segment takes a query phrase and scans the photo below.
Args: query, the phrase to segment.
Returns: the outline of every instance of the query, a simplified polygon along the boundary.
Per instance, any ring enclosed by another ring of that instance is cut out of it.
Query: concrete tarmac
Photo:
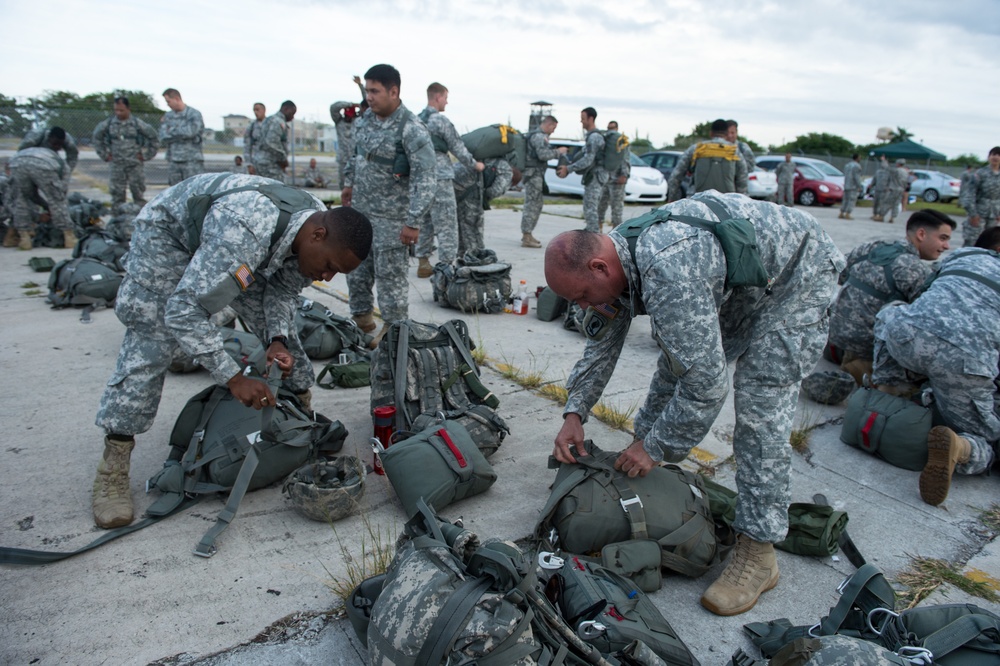
[[[293,511],[276,486],[248,493],[213,559],[196,558],[190,551],[222,507],[223,499],[209,498],[190,510],[83,555],[44,567],[0,568],[0,664],[159,664],[364,663],[366,653],[337,611],[343,604],[330,589],[331,580],[347,578],[347,558],[357,559],[376,537],[392,542],[406,519],[385,477],[369,477],[360,514],[330,525],[308,521]],[[30,272],[29,257],[68,258],[70,250],[36,249],[28,252],[0,249],[0,307],[5,343],[0,351],[0,368],[12,380],[0,409],[0,545],[43,550],[74,550],[99,536],[90,511],[91,484],[102,447],[102,433],[92,424],[98,401],[112,369],[124,329],[110,310],[97,310],[90,324],[81,323],[78,310],[52,310],[43,302],[48,275]],[[958,477],[947,501],[936,509],[921,502],[917,489],[917,473],[894,468],[838,441],[843,407],[826,407],[801,399],[798,423],[817,426],[806,454],[793,454],[793,501],[807,501],[819,491],[850,515],[849,531],[862,552],[892,579],[918,555],[966,565],[985,581],[1000,580],[994,533],[980,521],[980,511],[999,501],[996,477]],[[517,540],[529,536],[554,475],[545,465],[561,421],[561,407],[486,368],[482,379],[501,399],[500,411],[513,430],[491,461],[500,478],[489,491],[442,511],[482,535]],[[671,575],[651,598],[703,664],[724,664],[738,647],[757,654],[742,633],[743,623],[787,617],[797,624],[815,623],[836,601],[836,587],[854,568],[843,556],[818,559],[779,553],[782,580],[748,614],[730,618],[715,617],[697,603],[722,566],[695,580]],[[564,382],[584,345],[583,337],[554,322],[540,322],[531,314],[464,315],[434,303],[429,280],[416,278],[416,260],[410,268],[410,317],[418,321],[437,322],[464,318],[494,367],[503,364],[541,374],[547,382]],[[206,372],[168,376],[153,430],[139,437],[132,464],[132,489],[138,515],[156,498],[143,493],[144,482],[162,467],[173,422],[186,400],[211,382]],[[641,405],[659,353],[642,318],[636,319],[604,400],[626,412]],[[502,209],[486,212],[486,244],[514,266],[512,281],[526,280],[530,288],[543,284],[542,250],[520,247],[519,210]],[[371,459],[366,442],[372,431],[368,389],[313,390],[315,409],[344,423],[350,432],[344,451]],[[686,463],[733,488],[732,397],[709,434]],[[902,237],[905,226],[869,222],[870,209],[857,209],[854,221],[837,220],[836,208],[810,208],[844,252],[869,239]],[[562,230],[582,227],[582,205],[547,205],[535,235],[545,243]],[[346,316],[346,281],[339,275],[328,284],[307,288],[305,295]],[[624,448],[632,438],[591,419],[586,434],[604,449]],[[627,217],[646,212],[646,206],[628,206]],[[973,602],[1000,613],[1000,606],[978,599]],[[940,588],[934,602],[950,601]]]

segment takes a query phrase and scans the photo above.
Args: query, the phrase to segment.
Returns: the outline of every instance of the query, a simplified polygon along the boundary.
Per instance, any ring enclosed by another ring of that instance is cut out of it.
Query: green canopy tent
[[[884,155],[887,159],[892,160],[901,158],[911,161],[924,161],[929,165],[930,160],[943,161],[947,159],[945,155],[935,151],[908,139],[906,139],[900,142],[887,144],[873,150],[870,155],[873,157],[879,157]]]

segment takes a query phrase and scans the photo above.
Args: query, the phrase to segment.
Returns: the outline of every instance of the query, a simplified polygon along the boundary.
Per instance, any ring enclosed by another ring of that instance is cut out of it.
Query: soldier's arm
[[[585,424],[593,407],[597,404],[615,368],[632,321],[628,313],[622,312],[620,316],[613,320],[607,332],[601,340],[587,340],[583,355],[574,366],[566,383],[568,398],[563,414],[576,413]],[[617,302],[616,307],[622,305]]]
[[[587,137],[583,155],[575,161],[570,163],[568,167],[571,172],[580,173],[585,171],[595,164],[598,154],[604,147],[604,139],[599,133],[592,133]]]
[[[157,154],[159,147],[159,142],[157,132],[149,124],[137,119],[137,126],[139,130],[140,136],[145,138],[142,148],[142,157],[144,161],[149,161]]]
[[[354,105],[356,103],[344,101],[339,101],[330,105],[330,112],[331,118],[335,124],[342,122],[345,120],[342,115],[342,111],[346,108]]]
[[[668,193],[669,201],[673,202],[682,198],[683,192],[681,185],[683,179],[691,168],[692,164],[692,157],[694,152],[695,146],[690,146],[679,159],[672,170],[668,185]]]
[[[76,143],[72,135],[67,132],[64,144],[64,149],[66,157],[66,162],[71,173],[74,170],[78,162],[79,151]]]
[[[490,201],[504,194],[510,186],[513,180],[513,168],[506,159],[500,158],[493,159],[493,165],[497,172],[492,184],[486,190],[484,196],[484,201]]]
[[[101,160],[106,160],[110,155],[110,147],[108,143],[108,127],[110,120],[106,119],[96,126],[92,134],[92,141],[96,152]]]
[[[248,167],[252,165],[252,146],[253,144],[251,136],[251,130],[253,123],[251,124],[244,133],[244,147],[243,156],[244,166]]]
[[[746,162],[748,172],[752,172],[756,168],[756,163],[754,153],[747,143],[741,141],[740,148],[741,154]]]
[[[557,148],[551,146],[545,139],[543,133],[538,132],[531,135],[528,140],[531,144],[531,148],[537,155],[540,160],[545,161],[559,158],[560,154]]]
[[[28,148],[42,146],[44,139],[44,130],[37,129],[35,130],[30,130],[24,137],[16,149],[19,151]]]
[[[267,330],[265,343],[276,336],[282,336],[289,337],[294,323],[295,312],[298,305],[298,297],[302,290],[311,283],[310,279],[304,276],[296,268],[286,267],[276,272],[268,281],[264,288],[263,308]]]
[[[746,194],[748,190],[748,166],[746,161],[742,157],[736,161],[735,187],[737,193]]]
[[[435,129],[438,133],[445,141],[451,154],[461,163],[471,167],[475,165],[476,161],[461,139],[452,122],[441,114],[435,114],[439,119],[435,124]]]
[[[185,122],[181,123],[178,129],[175,133],[175,137],[177,137],[192,141],[196,143],[200,143],[203,135],[204,125],[202,114],[194,108],[186,107],[191,112],[185,117]]]
[[[266,121],[262,126],[262,132],[261,141],[259,147],[276,161],[281,161],[286,158],[286,154],[283,142],[281,140],[280,131],[277,121]]]
[[[980,217],[978,210],[978,201],[980,194],[980,179],[977,173],[974,173],[970,181],[970,191],[967,200],[968,205],[966,209],[969,218],[976,218]]]
[[[423,218],[432,205],[436,186],[436,160],[429,132],[421,123],[408,122],[404,130],[403,141],[404,150],[410,163],[409,188],[409,205],[405,226],[418,229]]]
[[[920,293],[923,285],[934,270],[917,257],[906,253],[897,258],[893,265],[893,277],[897,287],[904,296],[906,301],[912,303]]]

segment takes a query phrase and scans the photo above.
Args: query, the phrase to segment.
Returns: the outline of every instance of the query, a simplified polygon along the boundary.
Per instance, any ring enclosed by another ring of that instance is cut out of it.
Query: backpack
[[[36,248],[48,248],[59,249],[65,247],[65,237],[63,231],[55,228],[50,222],[40,222],[35,225],[34,234],[32,238],[32,246]]]
[[[79,257],[60,261],[52,270],[48,284],[49,292],[47,300],[54,308],[60,308],[79,305],[88,306],[88,310],[103,306],[111,307],[116,299],[117,293],[123,278],[114,267],[89,257]]]
[[[951,269],[939,266],[927,279],[921,287],[920,294],[924,293],[936,279],[940,277],[951,276],[963,277],[977,281],[1000,294],[1000,284],[985,276],[974,272],[961,269]],[[962,257],[976,254],[981,255],[985,254],[1000,260],[1000,255],[997,251],[980,248],[963,253]]]
[[[536,310],[536,318],[542,321],[553,321],[563,315],[570,301],[558,295],[550,288],[546,286],[537,297]]]
[[[433,147],[435,152],[448,154],[449,150],[449,147],[445,139],[435,134],[428,128],[431,138]],[[426,124],[432,115],[429,108],[425,108],[417,116],[422,122]]]
[[[736,165],[742,158],[737,145],[710,141],[703,141],[696,146],[691,159],[691,167],[696,192],[702,192],[708,190],[715,190],[722,193],[734,193]]]
[[[872,249],[861,261],[867,260],[874,265],[883,268],[884,276],[889,289],[888,293],[882,291],[852,275],[848,277],[846,284],[874,297],[885,303],[896,300],[905,300],[904,296],[898,289],[892,271],[892,265],[897,258],[906,252],[906,247],[901,243],[883,243]]]
[[[524,135],[512,127],[501,124],[496,124],[477,129],[461,136],[463,142],[476,161],[482,161],[492,158],[505,157],[513,166],[522,171],[525,167],[527,158],[527,147]]]
[[[628,158],[629,152],[629,141],[627,136],[617,131],[608,130],[604,132],[605,144],[602,158],[603,168],[613,175]]]
[[[704,204],[719,218],[718,222],[685,215],[679,215],[660,208],[618,225],[616,230],[627,243],[634,264],[636,259],[635,250],[638,238],[644,230],[655,224],[669,220],[674,220],[712,232],[721,244],[727,265],[726,289],[748,286],[765,288],[768,295],[775,278],[769,277],[760,255],[756,240],[756,231],[750,219],[733,219],[724,206],[710,197],[696,196],[692,199]]]
[[[147,509],[148,516],[159,517],[170,515],[188,498],[230,490],[229,497],[214,526],[207,531],[195,548],[194,554],[209,558],[216,552],[215,539],[228,527],[245,493],[279,481],[320,453],[327,455],[340,450],[348,433],[342,424],[315,413],[306,413],[292,393],[280,387],[280,376],[267,382],[276,397],[277,404],[258,411],[237,401],[226,387],[214,385],[203,390],[190,399],[179,415],[170,436],[170,452],[162,470],[147,481],[147,488],[157,488],[163,495]]]
[[[309,359],[321,360],[334,357],[342,351],[366,349],[372,337],[365,334],[352,319],[337,315],[319,303],[302,297],[295,316],[295,324],[298,336]]]
[[[366,160],[380,165],[390,170],[390,172],[397,180],[408,177],[410,173],[410,163],[403,144],[403,136],[406,124],[418,118],[408,110],[398,125],[395,138],[395,153],[393,158],[376,155],[368,155],[360,144],[355,145],[355,154]]]
[[[457,420],[468,430],[479,448],[488,456],[498,448],[510,429],[496,411],[500,400],[481,383],[478,367],[471,354],[472,344],[466,322],[455,319],[440,325],[404,320],[391,323],[377,349],[372,352],[371,385],[371,409],[388,404],[396,407],[394,431],[418,431],[441,412],[448,420]]]
[[[128,241],[121,241],[108,231],[95,227],[90,227],[81,236],[73,250],[72,256],[75,258],[80,257],[87,257],[99,260],[103,263],[113,267],[120,272],[125,271],[122,261],[129,248]]]
[[[842,442],[870,453],[897,467],[920,472],[928,462],[927,437],[934,424],[932,410],[901,397],[891,395],[872,388],[860,388],[850,396],[844,416],[840,438]]]
[[[337,360],[329,362],[320,372],[316,379],[316,385],[325,389],[332,389],[338,386],[345,388],[358,388],[370,385],[371,362],[369,350],[352,349],[340,352]]]
[[[431,277],[434,301],[439,302],[444,306],[458,309],[463,312],[501,313],[509,300],[512,291],[510,275],[512,265],[508,263],[498,261],[495,251],[484,249],[470,250],[457,260],[454,266],[441,262],[437,263]]]

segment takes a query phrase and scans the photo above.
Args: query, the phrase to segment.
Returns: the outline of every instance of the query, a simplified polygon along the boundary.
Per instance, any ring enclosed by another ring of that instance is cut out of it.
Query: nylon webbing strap
[[[886,293],[863,281],[852,275],[847,279],[846,284],[855,288],[867,294],[876,298],[882,302],[888,302],[894,299],[895,293]],[[884,267],[887,269],[890,267]],[[891,270],[889,274],[891,275]]]
[[[881,570],[870,564],[866,564],[859,569],[849,580],[844,587],[841,597],[836,606],[831,610],[830,615],[822,619],[820,632],[823,636],[837,634],[855,605],[867,617],[870,612],[877,608],[887,608],[891,610],[894,606],[894,598],[883,599],[872,589],[871,584],[873,580],[882,576]],[[885,583],[891,596],[891,588]]]
[[[989,287],[1000,294],[1000,284],[982,275],[969,271],[958,269],[946,270],[939,273],[938,278],[949,276],[963,277],[977,281]]]
[[[410,427],[409,416],[405,407],[409,345],[409,324],[404,320],[395,327],[395,331],[398,337],[397,341],[394,376],[394,390],[396,410],[395,418],[396,424],[396,430],[405,430]]]
[[[415,661],[415,666],[437,666],[441,664],[457,633],[465,626],[468,615],[476,605],[482,595],[489,587],[492,581],[488,576],[481,578],[470,578],[455,590],[440,610]]]
[[[967,644],[986,632],[991,631],[994,635],[1000,632],[1000,621],[983,614],[969,614],[959,618],[924,638],[920,646],[930,651],[936,663],[940,658]]]

